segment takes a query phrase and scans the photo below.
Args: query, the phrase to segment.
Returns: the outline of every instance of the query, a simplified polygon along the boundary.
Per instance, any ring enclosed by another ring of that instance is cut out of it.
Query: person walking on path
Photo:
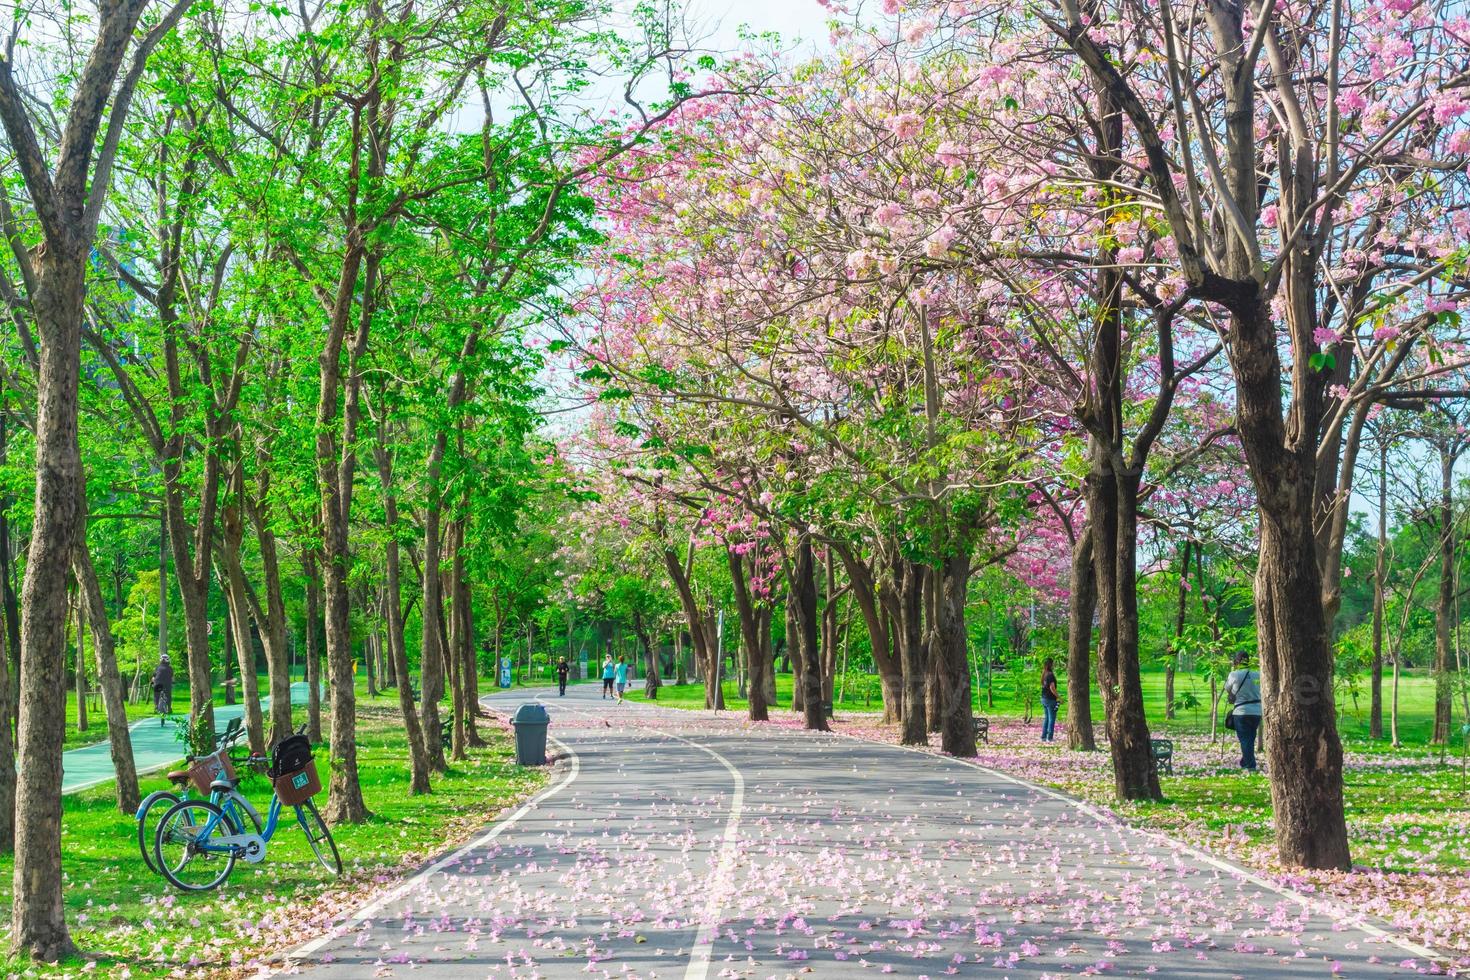
[[[613,692],[615,669],[612,656],[608,654],[603,662],[601,675],[603,684],[602,691],[602,698],[605,699]]]
[[[559,692],[559,696],[565,696],[570,667],[568,662],[565,657],[561,657],[556,668],[558,678]]]
[[[1047,657],[1043,662],[1041,701],[1043,709],[1043,725],[1041,738],[1042,742],[1053,742],[1055,738],[1055,730],[1060,701],[1056,676],[1053,669],[1053,659]]]
[[[619,656],[615,671],[616,697],[619,702],[624,701],[624,693],[626,689],[628,680],[628,666],[624,657]]]
[[[165,724],[167,718],[172,712],[171,706],[174,680],[173,671],[168,655],[163,654],[151,680],[155,712],[159,715],[161,726]]]
[[[1234,662],[1235,669],[1227,676],[1225,691],[1232,707],[1226,718],[1226,726],[1235,730],[1241,747],[1240,767],[1245,771],[1257,771],[1256,744],[1262,718],[1262,708],[1259,671],[1249,669],[1247,653],[1239,653]]]

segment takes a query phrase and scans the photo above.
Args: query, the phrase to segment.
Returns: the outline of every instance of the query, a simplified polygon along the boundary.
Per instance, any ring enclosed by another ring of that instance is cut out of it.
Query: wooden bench
[[[1150,750],[1156,773],[1162,774],[1173,775],[1173,747],[1172,740],[1166,739],[1150,739]]]
[[[988,718],[983,716],[973,718],[973,730],[976,740],[988,743],[988,738],[989,722]]]

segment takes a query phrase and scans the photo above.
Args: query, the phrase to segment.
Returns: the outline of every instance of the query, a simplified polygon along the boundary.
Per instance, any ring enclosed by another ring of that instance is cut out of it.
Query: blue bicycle
[[[157,827],[154,842],[154,862],[162,875],[174,886],[187,891],[209,891],[226,881],[238,860],[256,864],[265,859],[268,844],[281,826],[282,810],[291,807],[318,864],[334,876],[342,873],[342,862],[333,837],[311,798],[322,789],[314,764],[308,755],[304,764],[283,764],[283,750],[297,740],[305,741],[300,732],[279,744],[267,773],[272,779],[274,790],[264,829],[255,833],[245,832],[237,819],[213,800],[182,799],[166,812]],[[211,787],[212,795],[226,795],[234,793],[239,780],[221,776]]]
[[[239,719],[232,719],[225,731],[216,737],[215,751],[205,756],[186,756],[187,767],[167,773],[171,788],[153,792],[142,801],[135,815],[139,850],[151,871],[161,873],[154,859],[154,847],[156,832],[156,818],[182,800],[192,798],[191,787],[201,795],[208,793],[212,801],[221,807],[230,826],[239,831],[248,827],[259,833],[263,828],[262,817],[248,799],[241,794],[236,785],[228,791],[211,793],[212,783],[222,775],[234,777],[234,765],[247,764],[245,760],[234,760],[228,752],[245,733]]]

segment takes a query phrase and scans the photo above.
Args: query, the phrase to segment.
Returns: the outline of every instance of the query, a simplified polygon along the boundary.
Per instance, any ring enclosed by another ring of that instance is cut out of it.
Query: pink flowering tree
[[[986,287],[962,264],[941,262],[954,231],[940,211],[951,177],[914,161],[910,115],[894,115],[867,63],[814,66],[781,99],[758,107],[707,103],[677,119],[660,150],[636,158],[609,184],[603,205],[615,228],[605,272],[582,304],[589,326],[574,340],[584,359],[581,373],[626,405],[627,421],[655,454],[698,445],[691,461],[710,489],[785,527],[783,567],[805,666],[815,660],[812,591],[815,551],[827,545],[840,557],[862,607],[890,703],[898,701],[906,741],[924,741],[927,727],[938,727],[946,751],[974,752],[964,622],[966,587],[976,560],[988,560],[1007,539],[993,532],[1019,512],[1039,410],[1023,381],[1004,296]],[[808,711],[820,678],[804,673]],[[898,656],[886,654],[891,622]],[[928,685],[931,655],[939,682]]]
[[[1051,168],[1050,184],[1069,187],[1106,222],[1115,211],[1135,213],[1150,235],[1141,253],[1131,235],[1110,254],[1122,277],[1138,267],[1162,282],[1158,298],[1211,325],[1230,365],[1239,437],[1258,499],[1260,534],[1255,610],[1267,710],[1265,726],[1279,855],[1288,866],[1349,867],[1327,624],[1337,601],[1340,547],[1357,434],[1368,409],[1410,374],[1418,351],[1429,373],[1463,356],[1455,308],[1464,299],[1467,178],[1467,22],[1462,12],[1415,0],[1380,5],[1181,3],[1156,5],[1056,0],[1018,18],[1009,4],[926,5],[911,16],[931,20],[1000,68],[992,124]],[[1060,85],[1086,107],[1082,140],[1056,140],[1047,101]],[[1030,227],[1018,220],[995,249],[1020,248],[1032,240]],[[1103,318],[1122,316],[1122,302],[1102,307]]]

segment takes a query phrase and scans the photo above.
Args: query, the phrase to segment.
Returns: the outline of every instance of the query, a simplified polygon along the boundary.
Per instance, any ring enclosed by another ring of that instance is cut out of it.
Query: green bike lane
[[[180,761],[184,755],[184,747],[179,737],[179,725],[173,721],[152,717],[135,722],[129,728],[136,769],[140,775],[158,771]],[[111,781],[114,777],[109,742],[104,741],[63,753],[63,794],[75,793]],[[214,713],[217,732],[222,731],[233,718],[243,718],[245,705],[239,703],[232,705],[215,705]],[[309,686],[304,682],[296,682],[291,685],[291,697],[293,704],[305,702]],[[268,710],[270,698],[264,695],[261,699],[263,713]]]

